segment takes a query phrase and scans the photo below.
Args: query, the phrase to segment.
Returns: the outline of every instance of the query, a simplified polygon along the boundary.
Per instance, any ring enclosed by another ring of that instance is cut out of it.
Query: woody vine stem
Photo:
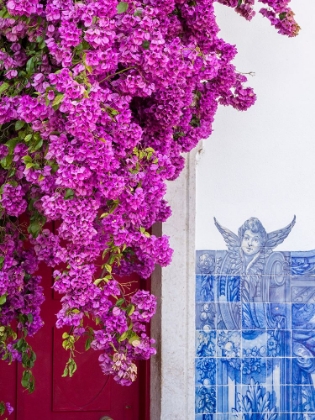
[[[77,339],[86,340],[86,348],[99,351],[100,368],[122,385],[130,385],[136,378],[135,360],[148,359],[154,354],[153,341],[145,333],[145,325],[155,313],[156,298],[142,289],[131,295],[123,293],[116,276],[134,273],[148,279],[157,263],[164,267],[170,263],[172,254],[167,237],[150,235],[149,229],[156,222],[164,222],[172,213],[165,199],[166,181],[176,179],[184,166],[183,153],[188,152],[202,139],[211,135],[213,121],[218,105],[229,105],[243,112],[257,99],[252,89],[245,86],[246,76],[237,72],[232,62],[237,49],[220,38],[214,10],[214,0],[80,0],[0,0],[0,127],[0,356],[6,362],[18,361],[24,366],[22,385],[31,392],[35,388],[32,370],[36,357],[27,340],[43,326],[39,308],[43,301],[42,279],[36,272],[41,261],[54,269],[54,289],[63,295],[56,323],[57,327],[68,327],[68,332],[63,335],[63,346],[71,354],[63,375],[71,375],[77,370],[74,356]],[[280,33],[293,37],[300,31],[287,0],[258,0],[264,5],[260,11]],[[254,16],[254,0],[218,0],[249,20]],[[1,414],[12,411],[10,403],[0,405]],[[86,317],[94,321],[94,326],[87,327]],[[104,274],[99,277],[100,255]],[[52,221],[59,227],[53,232],[50,228]]]

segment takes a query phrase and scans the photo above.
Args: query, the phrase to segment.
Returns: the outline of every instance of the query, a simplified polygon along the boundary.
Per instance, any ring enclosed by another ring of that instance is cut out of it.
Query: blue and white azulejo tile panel
[[[195,410],[195,420],[315,420],[315,251],[299,252],[279,252],[274,249],[286,239],[294,225],[295,219],[286,227],[275,232],[267,233],[258,218],[250,218],[240,228],[237,235],[215,222],[227,245],[227,251],[198,250],[196,257],[196,281]]]

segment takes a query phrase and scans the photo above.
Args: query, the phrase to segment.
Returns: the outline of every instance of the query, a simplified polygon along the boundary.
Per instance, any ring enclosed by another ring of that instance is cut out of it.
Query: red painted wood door
[[[8,365],[4,362],[0,361],[0,400],[9,401],[15,408],[15,412],[8,418],[14,420],[99,420],[107,417],[114,420],[149,420],[148,362],[139,362],[138,367],[138,380],[129,387],[118,386],[112,378],[102,374],[97,360],[99,353],[92,350],[85,352],[83,340],[78,347],[79,352],[76,357],[78,369],[72,378],[61,378],[68,355],[61,345],[63,331],[55,328],[56,314],[61,306],[59,300],[52,290],[52,269],[42,268],[40,273],[43,277],[46,299],[42,307],[42,314],[45,325],[29,342],[38,356],[33,371],[36,382],[35,390],[33,394],[24,391],[20,384],[21,378],[21,366],[16,364]],[[144,288],[145,284],[138,280],[138,287]]]

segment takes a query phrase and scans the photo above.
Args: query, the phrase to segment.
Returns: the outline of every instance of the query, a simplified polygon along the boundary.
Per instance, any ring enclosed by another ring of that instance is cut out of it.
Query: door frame
[[[185,168],[178,179],[169,183],[166,198],[172,209],[172,215],[166,223],[154,225],[152,233],[158,236],[164,234],[170,236],[171,246],[174,250],[172,262],[167,268],[156,268],[152,276],[151,287],[151,292],[158,297],[157,311],[151,322],[151,335],[156,341],[157,355],[151,358],[150,368],[151,374],[150,385],[151,389],[150,404],[150,420],[164,420],[168,419],[177,420],[193,420],[195,416],[195,374],[194,370],[195,348],[195,283],[194,279],[195,265],[195,226],[196,192],[196,167],[202,148],[202,143],[187,155]]]

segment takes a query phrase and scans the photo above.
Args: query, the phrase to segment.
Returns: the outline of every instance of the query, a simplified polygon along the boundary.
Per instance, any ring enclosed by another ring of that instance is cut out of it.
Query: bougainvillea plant
[[[247,110],[257,99],[252,89],[244,86],[247,77],[237,72],[232,62],[237,49],[220,38],[212,0],[0,0],[0,127],[0,357],[8,362],[17,360],[24,365],[22,385],[31,391],[35,388],[32,370],[36,357],[26,338],[41,329],[40,305],[43,301],[42,279],[36,273],[40,261],[54,268],[54,289],[63,295],[56,327],[67,327],[69,332],[63,335],[63,346],[71,353],[63,375],[72,375],[76,368],[74,357],[75,343],[79,338],[87,340],[87,347],[100,351],[101,370],[123,385],[130,385],[136,378],[135,359],[149,359],[155,352],[145,326],[155,312],[156,298],[142,289],[127,297],[115,276],[136,273],[143,278],[148,278],[157,264],[164,266],[170,263],[172,254],[167,237],[157,237],[148,233],[155,222],[164,222],[172,213],[164,198],[167,180],[175,180],[184,166],[183,153],[189,151],[202,139],[210,136],[215,113],[219,104],[230,105],[239,110]],[[258,0],[265,4],[261,12],[283,35],[295,36],[299,29],[287,0]],[[254,0],[218,0],[249,20],[254,16]],[[12,411],[2,403],[0,411]]]

